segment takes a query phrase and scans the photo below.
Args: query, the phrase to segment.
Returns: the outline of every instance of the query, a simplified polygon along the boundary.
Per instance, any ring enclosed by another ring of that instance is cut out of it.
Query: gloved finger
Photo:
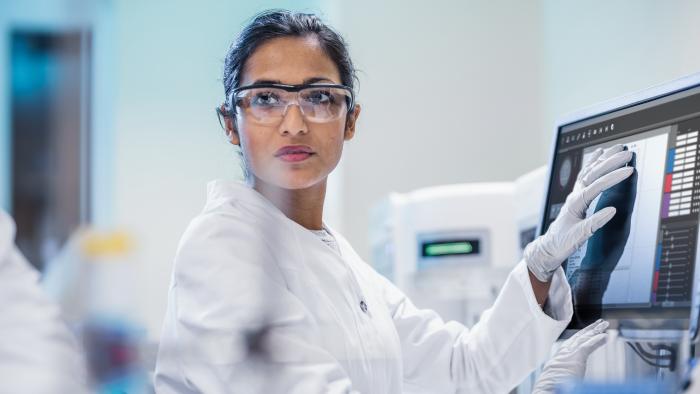
[[[597,179],[590,185],[583,189],[579,198],[573,202],[572,209],[574,214],[578,215],[581,217],[592,201],[601,193],[605,190],[617,184],[630,176],[634,171],[634,167],[624,167],[613,171]]]
[[[606,207],[595,213],[585,220],[578,224],[583,227],[584,232],[583,233],[586,237],[586,239],[603,226],[615,215],[616,211],[615,207],[610,206]]]
[[[597,179],[610,172],[624,166],[626,164],[633,158],[633,152],[625,150],[620,152],[593,166],[591,169],[582,180],[585,185],[589,185]]]
[[[597,349],[603,346],[606,342],[608,337],[608,333],[600,333],[588,339],[588,340],[581,344],[579,348],[582,353],[587,357]]]
[[[599,158],[604,152],[602,148],[597,148],[591,155],[587,161],[584,164],[577,178],[579,180],[584,178],[597,163],[596,163]]]
[[[621,144],[616,144],[604,150],[603,154],[600,156],[599,160],[605,160],[610,157],[611,157],[617,153],[623,151],[625,147]]]
[[[569,340],[573,340],[582,336],[589,332],[592,332],[600,323],[604,321],[603,319],[599,319],[597,320],[591,324],[581,329],[572,336]]]
[[[598,160],[600,158],[604,151],[605,150],[601,148],[597,148],[591,155],[589,158],[588,162],[585,164],[592,164]]]
[[[617,210],[613,207],[606,207],[597,212],[590,217],[577,223],[570,231],[568,246],[564,253],[565,254],[564,258],[568,257],[600,228],[608,222],[615,214]]]
[[[607,327],[609,323],[601,319],[599,319],[585,327],[580,330],[569,339],[570,345],[575,348],[579,346],[587,341],[594,336],[599,334],[604,331]]]
[[[578,332],[583,334],[578,339],[574,346],[582,346],[593,338],[599,336],[605,332],[610,323],[602,319],[598,319],[598,320]]]
[[[595,332],[600,333],[604,333],[607,329],[608,328],[610,323],[607,321],[600,319],[599,318],[599,323],[595,325],[594,330]]]
[[[597,148],[591,155],[588,161],[585,163],[583,168],[578,177],[578,180],[582,180],[587,177],[591,170],[612,155],[617,153],[623,150],[624,148],[622,145],[618,144],[607,149]],[[589,185],[586,182],[584,186]]]

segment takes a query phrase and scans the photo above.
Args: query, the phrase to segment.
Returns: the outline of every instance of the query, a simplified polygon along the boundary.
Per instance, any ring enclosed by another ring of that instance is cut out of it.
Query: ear
[[[344,138],[345,141],[349,141],[354,137],[356,124],[358,118],[361,111],[361,107],[359,104],[355,104],[354,110],[347,115],[345,127]]]
[[[240,146],[240,140],[235,121],[233,117],[229,115],[223,117],[224,121],[224,126],[226,134],[231,144]],[[223,103],[220,108],[221,113],[228,114],[228,110]]]

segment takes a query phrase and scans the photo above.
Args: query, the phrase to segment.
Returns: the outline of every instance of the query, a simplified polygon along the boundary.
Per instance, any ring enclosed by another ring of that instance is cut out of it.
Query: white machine
[[[520,253],[518,257],[522,256],[525,246],[537,237],[537,231],[541,221],[541,213],[540,208],[543,203],[548,167],[542,166],[521,176],[514,181],[514,187],[515,221],[519,238]]]
[[[434,309],[446,320],[457,320],[471,327],[483,311],[492,305],[509,272],[521,257],[523,245],[534,237],[540,216],[538,211],[543,197],[546,169],[542,167],[512,182],[459,184],[420,189],[406,194],[392,194],[376,206],[372,212],[371,229],[372,260],[375,268],[408,294],[417,306]]]

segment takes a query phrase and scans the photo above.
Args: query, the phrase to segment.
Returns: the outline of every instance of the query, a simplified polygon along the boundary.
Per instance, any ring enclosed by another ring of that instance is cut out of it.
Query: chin
[[[327,177],[320,174],[309,174],[302,172],[293,171],[291,172],[286,172],[283,174],[277,174],[270,183],[280,188],[291,190],[298,190],[310,188],[324,181]]]
[[[305,180],[291,179],[289,180],[284,180],[278,184],[279,187],[290,190],[300,190],[310,188],[318,184],[322,180],[315,180],[317,179],[309,180]]]

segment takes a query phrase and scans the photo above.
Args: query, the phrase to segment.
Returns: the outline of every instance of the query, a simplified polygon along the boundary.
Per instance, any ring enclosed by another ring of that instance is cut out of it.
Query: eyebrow
[[[311,84],[319,82],[326,82],[335,83],[335,82],[325,77],[312,77],[305,80],[304,80],[302,84],[306,85],[307,84]],[[282,82],[278,80],[259,79],[261,80],[256,80],[250,85],[267,84],[282,84]]]

